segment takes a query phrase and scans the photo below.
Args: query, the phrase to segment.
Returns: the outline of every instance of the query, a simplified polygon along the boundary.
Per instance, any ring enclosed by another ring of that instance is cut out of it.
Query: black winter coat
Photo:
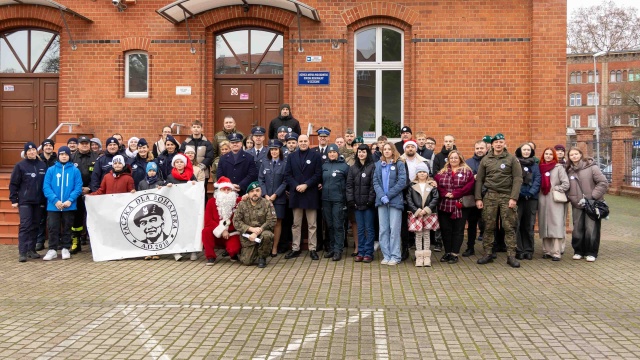
[[[347,194],[347,202],[350,207],[359,210],[364,210],[374,207],[376,194],[373,185],[373,180],[375,168],[375,163],[371,162],[363,166],[360,163],[358,158],[355,164],[350,167],[347,179],[346,196]]]
[[[94,168],[96,162],[99,157],[98,152],[90,151],[84,154],[78,151],[72,155],[70,160],[76,167],[80,171],[83,185],[83,187],[89,187],[91,180],[92,175]]]
[[[292,116],[290,115],[286,117],[279,116],[271,120],[269,127],[268,132],[269,139],[277,139],[277,129],[281,126],[285,126],[291,129],[289,132],[294,132],[299,135],[301,135],[301,129],[299,121]]]
[[[9,189],[9,197],[12,204],[17,203],[20,205],[35,205],[44,204],[46,201],[43,191],[44,180],[47,169],[46,164],[38,158],[33,160],[25,159],[16,164],[11,174]]]
[[[48,168],[54,165],[57,161],[57,154],[54,152],[53,152],[48,160],[46,158],[44,154],[44,153],[39,154],[39,158],[44,162],[47,167]]]
[[[442,168],[444,168],[447,163],[448,159],[448,155],[451,150],[446,150],[444,144],[440,153],[436,154],[433,162],[432,173],[434,175],[438,173]],[[456,146],[454,144],[453,149],[453,150],[457,150]]]
[[[91,177],[91,181],[89,186],[91,192],[95,192],[100,188],[102,181],[105,175],[109,173],[112,169],[112,161],[113,157],[117,155],[121,155],[125,158],[124,152],[119,150],[116,154],[112,154],[107,151],[95,161],[94,168]]]
[[[174,153],[170,154],[165,149],[155,160],[158,166],[159,174],[163,179],[167,179],[170,174],[171,174],[173,157],[178,153],[177,148]]]

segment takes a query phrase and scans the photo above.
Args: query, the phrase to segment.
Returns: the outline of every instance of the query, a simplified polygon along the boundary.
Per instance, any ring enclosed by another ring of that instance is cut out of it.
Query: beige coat
[[[561,239],[565,238],[566,228],[566,203],[558,203],[553,200],[553,190],[565,193],[569,190],[570,185],[568,176],[562,164],[557,164],[550,172],[551,191],[545,195],[540,191],[538,201],[538,218],[539,234],[540,238],[550,238]],[[544,177],[546,174],[540,174]]]
[[[583,195],[578,184],[578,179],[587,199],[602,200],[608,189],[608,181],[596,164],[593,159],[588,158],[580,161],[577,166],[572,165],[568,168],[567,172],[570,182],[570,189],[567,195],[571,203],[574,208],[581,208],[577,203],[582,199]]]

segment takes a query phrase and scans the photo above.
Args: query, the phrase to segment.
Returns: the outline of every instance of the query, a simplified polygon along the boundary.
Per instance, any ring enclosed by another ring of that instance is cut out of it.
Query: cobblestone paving
[[[285,261],[282,256],[270,260],[266,269],[244,267],[225,258],[212,267],[205,267],[202,255],[196,262],[165,259],[154,261],[132,260],[94,263],[87,250],[68,261],[31,261],[19,265],[16,246],[0,246],[0,358],[129,359],[311,359],[391,359],[410,358],[459,359],[532,359],[640,358],[640,256],[638,200],[609,197],[613,218],[603,223],[603,238],[600,256],[595,263],[571,260],[570,246],[561,262],[542,261],[539,241],[534,261],[524,261],[521,269],[509,269],[503,253],[495,263],[481,267],[475,264],[477,257],[465,258],[453,266],[435,261],[433,268],[416,268],[407,262],[395,267],[344,261],[311,261],[308,256]]]

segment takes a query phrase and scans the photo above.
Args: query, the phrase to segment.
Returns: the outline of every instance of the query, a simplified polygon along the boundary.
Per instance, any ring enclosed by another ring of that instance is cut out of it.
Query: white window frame
[[[401,104],[400,127],[404,126],[404,108],[405,100],[404,69],[405,49],[404,45],[405,35],[403,30],[395,27],[383,25],[374,25],[360,29],[354,33],[354,71],[353,75],[354,99],[354,109],[353,128],[361,134],[362,130],[357,128],[357,83],[358,71],[368,70],[376,72],[376,101],[375,118],[376,138],[382,135],[382,71],[387,70],[401,70],[401,76]],[[376,29],[376,61],[360,62],[357,61],[357,37],[359,33],[366,31],[371,29]],[[400,33],[401,37],[401,61],[382,61],[382,29],[388,29]],[[389,142],[400,138],[388,138]]]
[[[598,101],[599,96],[599,92],[596,96],[596,93],[594,92],[590,92],[592,93],[588,93],[587,102],[587,106],[595,106]]]
[[[149,64],[150,66],[149,58],[149,54],[144,51],[129,51],[124,54],[125,56],[125,72],[124,77],[125,77],[124,81],[125,87],[125,98],[148,98],[149,94],[150,79],[149,76]],[[147,92],[129,92],[129,55],[141,54],[147,56]]]
[[[588,127],[593,128],[597,127],[596,124],[596,116],[595,114],[592,114],[588,115]]]
[[[622,105],[622,94],[618,92],[611,92],[609,100],[609,105]]]
[[[629,117],[628,124],[637,127],[640,125],[640,115],[638,114],[630,114]]]
[[[571,128],[579,128],[580,126],[580,115],[572,115],[571,118]]]
[[[569,106],[573,107],[582,106],[581,97],[581,93],[574,93],[570,94],[570,99]]]
[[[612,115],[611,118],[611,125],[613,126],[622,124],[621,123],[621,116],[619,115]]]

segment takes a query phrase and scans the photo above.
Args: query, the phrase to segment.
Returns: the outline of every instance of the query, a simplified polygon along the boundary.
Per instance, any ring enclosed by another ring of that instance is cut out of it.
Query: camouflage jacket
[[[262,196],[254,207],[249,199],[241,201],[238,205],[233,218],[234,227],[242,234],[246,232],[249,227],[261,227],[265,231],[273,231],[277,219],[275,209],[272,203],[264,198]]]

